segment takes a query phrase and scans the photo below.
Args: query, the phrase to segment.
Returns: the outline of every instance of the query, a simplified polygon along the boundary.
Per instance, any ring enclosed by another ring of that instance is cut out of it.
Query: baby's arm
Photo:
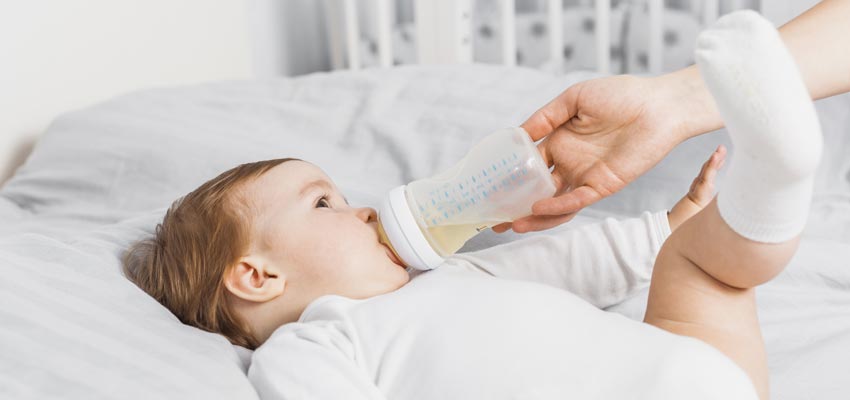
[[[602,222],[548,235],[533,236],[479,251],[454,255],[449,261],[465,267],[481,271],[497,277],[538,282],[570,291],[598,307],[603,308],[620,302],[636,290],[649,285],[656,254],[670,232],[665,211],[654,213],[645,212],[641,217],[619,221],[611,218]]]
[[[610,218],[600,223],[547,235],[534,236],[479,251],[454,255],[448,262],[503,278],[533,281],[557,287],[572,292],[598,307],[602,308],[617,304],[649,284],[656,255],[671,231],[710,202],[713,192],[714,178],[725,157],[725,149],[720,146],[703,166],[687,194],[673,208],[669,214],[664,211],[653,213],[645,212],[641,217],[619,221]]]
[[[354,347],[348,337],[333,326],[322,326],[314,323],[308,324],[296,323],[278,330],[261,346],[254,352],[248,373],[248,377],[262,399],[332,399],[385,400],[383,395],[368,376],[357,365],[355,361]],[[334,321],[318,321],[331,325]]]

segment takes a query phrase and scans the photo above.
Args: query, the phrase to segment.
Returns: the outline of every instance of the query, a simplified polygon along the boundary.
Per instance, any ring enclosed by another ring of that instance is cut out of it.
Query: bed
[[[474,65],[459,67],[422,66],[309,75],[301,78],[218,83],[135,92],[61,117],[54,122],[23,167],[0,192],[0,298],[0,351],[0,398],[255,398],[244,372],[250,353],[217,336],[187,326],[121,276],[119,256],[128,243],[150,232],[170,202],[220,172],[242,162],[284,156],[300,157],[320,165],[338,184],[353,204],[376,205],[381,195],[394,186],[450,166],[478,139],[495,129],[520,123],[536,106],[588,74],[554,75],[522,68]],[[759,289],[760,312],[769,355],[774,399],[841,399],[850,393],[846,367],[850,361],[850,225],[850,126],[846,114],[850,96],[841,96],[818,103],[829,150],[819,171],[814,208],[801,249],[783,275]],[[643,210],[668,208],[686,189],[703,156],[728,138],[721,132],[688,141],[632,186],[583,212],[575,221],[554,229],[568,229],[606,217],[635,215]],[[484,233],[467,244],[463,252],[515,239],[518,235]],[[640,320],[646,297],[645,292],[610,309]]]
[[[299,157],[322,167],[334,180],[352,204],[375,207],[390,188],[444,169],[462,157],[476,141],[495,129],[519,125],[529,114],[572,83],[597,76],[596,72],[551,73],[519,67],[474,64],[458,65],[403,66],[311,74],[293,78],[221,82],[137,91],[58,117],[22,166],[0,192],[0,398],[253,399],[258,397],[246,377],[251,351],[230,344],[224,338],[182,324],[167,310],[121,275],[120,256],[129,243],[151,233],[171,202],[213,176],[240,163],[270,158]],[[850,393],[850,221],[850,94],[817,102],[827,149],[818,172],[811,215],[800,250],[782,275],[758,289],[759,312],[768,351],[773,399],[847,399]],[[703,158],[728,137],[721,131],[686,141],[653,169],[619,193],[583,211],[574,221],[549,230],[525,235],[543,235],[612,217],[636,216],[643,211],[669,208],[686,191]],[[522,237],[512,233],[497,235],[487,230],[466,244],[461,252],[484,248]],[[642,319],[647,290],[608,309],[634,319]]]

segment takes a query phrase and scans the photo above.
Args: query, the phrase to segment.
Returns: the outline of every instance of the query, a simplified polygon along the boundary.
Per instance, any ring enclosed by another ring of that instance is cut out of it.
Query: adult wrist
[[[660,100],[665,104],[661,104],[662,109],[670,110],[669,118],[673,118],[674,130],[680,142],[688,139],[723,127],[723,122],[716,105],[697,68],[695,65],[667,74],[652,78],[660,89]]]

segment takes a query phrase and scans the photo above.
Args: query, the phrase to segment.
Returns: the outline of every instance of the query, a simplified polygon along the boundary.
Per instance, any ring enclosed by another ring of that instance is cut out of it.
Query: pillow
[[[245,399],[257,398],[254,390],[243,374],[247,371],[233,348],[224,337],[184,325],[166,309],[127,280],[120,272],[120,256],[129,238],[134,238],[161,217],[160,212],[98,229],[67,242],[37,234],[29,233],[0,239],[0,320],[0,351],[3,355],[0,365],[0,398],[101,398],[146,399],[152,398]]]

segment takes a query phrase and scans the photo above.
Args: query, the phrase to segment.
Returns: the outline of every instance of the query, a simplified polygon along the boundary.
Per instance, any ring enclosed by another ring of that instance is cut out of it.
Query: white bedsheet
[[[215,175],[239,163],[261,159],[294,156],[316,163],[332,176],[352,203],[375,206],[380,196],[391,187],[451,166],[479,139],[494,129],[518,124],[535,109],[569,85],[590,75],[553,76],[531,70],[488,66],[418,67],[323,74],[259,82],[225,82],[138,92],[62,116],[48,130],[25,165],[0,191],[0,356],[0,398],[255,398],[237,351],[223,338],[180,324],[173,315],[121,276],[119,257],[126,244],[150,232],[170,202]],[[829,150],[819,171],[814,207],[803,245],[785,273],[759,291],[760,310],[769,354],[774,399],[842,399],[850,396],[846,373],[850,360],[850,122],[847,115],[849,100],[844,95],[818,104]],[[575,222],[555,229],[566,229],[608,215],[636,215],[641,211],[669,206],[684,193],[703,159],[726,135],[716,134],[688,141],[635,184],[586,211]],[[485,231],[463,249],[472,250],[517,238]],[[611,308],[632,317],[641,318],[645,293]]]

